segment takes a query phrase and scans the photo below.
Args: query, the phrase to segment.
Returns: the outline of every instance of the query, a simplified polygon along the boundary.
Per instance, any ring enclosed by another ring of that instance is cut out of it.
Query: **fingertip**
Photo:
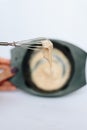
[[[5,64],[10,65],[10,61],[11,60],[7,59],[0,57],[0,64]]]
[[[18,72],[18,68],[17,67],[13,67],[12,69],[11,67],[11,71],[13,74]]]

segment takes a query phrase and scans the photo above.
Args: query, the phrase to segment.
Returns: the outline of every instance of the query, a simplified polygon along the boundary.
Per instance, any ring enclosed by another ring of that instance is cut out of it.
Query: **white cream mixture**
[[[53,46],[51,42],[47,41],[45,42],[44,40],[43,45],[43,50],[36,52],[33,53],[31,58],[30,61],[30,65],[32,80],[37,87],[42,90],[47,91],[51,91],[56,90],[62,88],[65,83],[66,83],[69,78],[71,70],[71,66],[69,61],[65,55],[61,51],[57,49],[53,49]],[[50,67],[51,65],[51,70],[50,72]],[[62,62],[61,60],[62,58]],[[50,63],[50,66],[49,65]]]
[[[50,65],[51,68],[52,66],[52,57],[53,45],[51,41],[49,40],[44,40],[43,42],[42,40],[43,51],[42,49],[43,53],[43,57],[48,60],[48,61]]]

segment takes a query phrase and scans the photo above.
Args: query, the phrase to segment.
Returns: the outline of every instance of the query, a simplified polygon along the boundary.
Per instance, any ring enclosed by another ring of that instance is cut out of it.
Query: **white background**
[[[21,40],[38,37],[47,37],[59,39],[71,42],[76,45],[80,47],[87,52],[87,1],[85,0],[0,0],[0,41],[14,41]],[[43,98],[30,95],[20,91],[12,92],[6,92],[0,93],[0,130],[56,130],[87,130],[87,85],[82,88],[74,93],[61,98]],[[0,56],[7,58],[10,58],[10,47],[0,47]]]

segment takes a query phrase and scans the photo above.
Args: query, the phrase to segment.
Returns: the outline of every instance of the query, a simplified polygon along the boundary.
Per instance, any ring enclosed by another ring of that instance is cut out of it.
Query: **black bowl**
[[[13,83],[19,88],[29,93],[31,93],[40,96],[49,96],[47,97],[62,96],[68,94],[80,88],[86,84],[85,70],[85,66],[86,62],[87,53],[85,52],[81,49],[67,42],[59,40],[56,40],[50,39],[53,43],[55,48],[57,48],[63,52],[66,56],[70,62],[71,64],[71,73],[69,78],[66,84],[60,89],[53,91],[47,92],[49,91],[44,91],[38,88],[32,81],[31,77],[31,73],[29,63],[29,59],[31,56],[33,52],[33,51],[21,48],[16,48],[12,49],[12,66],[18,67],[19,71],[10,81]]]

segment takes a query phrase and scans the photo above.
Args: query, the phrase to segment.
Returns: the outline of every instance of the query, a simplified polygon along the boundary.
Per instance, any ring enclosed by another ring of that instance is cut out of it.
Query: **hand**
[[[0,58],[0,91],[14,90],[17,88],[13,85],[13,84],[6,80],[14,76],[17,70],[16,68],[11,68],[10,64],[10,60],[4,59],[5,58]]]

